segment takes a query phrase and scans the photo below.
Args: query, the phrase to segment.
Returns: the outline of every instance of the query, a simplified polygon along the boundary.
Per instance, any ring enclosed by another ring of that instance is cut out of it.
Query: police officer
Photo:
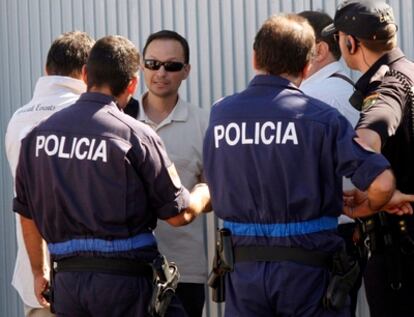
[[[23,231],[35,280],[35,292],[40,304],[46,305],[44,294],[47,280],[43,270],[44,264],[41,258],[32,256],[32,250],[42,249],[41,236],[46,241],[55,267],[52,284],[53,289],[52,300],[57,316],[147,316],[148,306],[152,293],[152,268],[149,264],[158,254],[155,237],[152,232],[159,217],[174,226],[190,223],[199,213],[206,210],[209,202],[209,194],[206,184],[198,184],[190,195],[182,185],[174,167],[167,156],[161,140],[151,129],[120,111],[135,91],[138,83],[139,53],[131,42],[120,36],[108,36],[97,41],[83,70],[83,74],[88,89],[75,104],[53,115],[29,133],[23,141],[16,177],[16,196],[12,208],[22,215]],[[184,316],[181,306],[174,303],[170,311],[171,315]]]
[[[223,226],[231,232],[231,243],[233,247],[234,263],[227,263],[229,268],[225,281],[225,316],[349,316],[349,308],[344,304],[334,310],[325,309],[322,304],[329,280],[328,266],[333,252],[337,251],[343,244],[342,240],[335,232],[338,217],[342,209],[342,176],[348,176],[359,189],[367,189],[369,204],[374,208],[380,208],[391,198],[394,188],[394,178],[384,157],[371,151],[367,151],[356,142],[354,130],[347,120],[335,109],[320,101],[305,95],[297,88],[307,71],[314,47],[315,38],[312,28],[305,19],[296,15],[270,17],[257,33],[254,42],[253,65],[257,73],[245,91],[222,99],[213,106],[204,143],[204,158],[205,174],[210,190],[215,213],[224,222]]]
[[[395,174],[397,188],[403,192],[414,193],[414,127],[412,86],[414,81],[414,64],[408,60],[397,46],[397,28],[391,7],[383,1],[365,1],[346,1],[337,9],[333,23],[324,30],[324,34],[337,33],[342,54],[349,67],[364,73],[356,84],[357,91],[351,100],[355,106],[362,110],[360,119],[356,129],[358,136],[368,145],[386,157],[389,161]],[[403,217],[381,213],[374,217],[364,219],[365,240],[369,246],[370,256],[364,278],[369,305],[372,316],[414,316],[414,303],[412,299],[414,292],[414,224],[413,217],[409,215]],[[361,216],[370,214],[369,209],[362,213],[355,210],[355,214]],[[407,203],[400,206],[408,211],[413,207]]]

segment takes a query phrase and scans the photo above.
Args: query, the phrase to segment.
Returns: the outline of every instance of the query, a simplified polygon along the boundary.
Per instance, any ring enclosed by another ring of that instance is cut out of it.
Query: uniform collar
[[[332,75],[337,73],[344,74],[345,74],[341,63],[337,61],[335,61],[323,67],[306,79],[301,83],[300,88],[306,85],[314,84],[328,78]]]
[[[177,102],[170,114],[160,123],[158,125],[150,120],[146,114],[144,110],[143,102],[148,93],[147,92],[141,95],[139,106],[138,120],[146,123],[150,125],[154,128],[158,129],[174,121],[179,121],[183,122],[188,120],[188,103],[186,102],[178,96]]]
[[[360,78],[357,82],[356,85],[357,90],[364,92],[367,88],[369,85],[371,81],[371,79],[376,73],[382,65],[389,65],[395,62],[400,59],[405,57],[404,53],[398,48],[396,48],[386,53],[371,66]]]
[[[250,81],[249,86],[253,87],[254,86],[278,86],[280,87],[293,89],[299,91],[298,87],[297,87],[290,81],[280,76],[274,75],[257,75]]]
[[[95,104],[101,106],[109,105],[114,106],[118,108],[116,104],[115,98],[112,96],[96,92],[86,92],[81,95],[79,99],[79,102],[85,102],[91,104]]]

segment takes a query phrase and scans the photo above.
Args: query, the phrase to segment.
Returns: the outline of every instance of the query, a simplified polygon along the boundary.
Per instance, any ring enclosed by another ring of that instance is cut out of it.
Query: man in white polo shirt
[[[298,14],[307,19],[315,31],[316,44],[314,57],[313,57],[310,71],[308,75],[301,84],[300,88],[305,94],[321,100],[335,108],[346,117],[354,128],[359,119],[359,112],[353,108],[349,101],[350,96],[354,93],[354,86],[352,81],[346,74],[343,66],[339,61],[341,54],[338,44],[333,35],[326,37],[321,36],[322,29],[333,22],[332,18],[328,14],[317,11],[305,11]],[[358,258],[356,248],[353,241],[353,235],[355,228],[355,224],[353,220],[345,215],[341,215],[338,220],[339,224],[338,229],[339,234],[343,237],[346,242],[348,252]],[[351,316],[355,316],[356,310],[358,291],[362,281],[362,273],[351,292]],[[344,190],[348,190],[354,187],[349,179],[343,178],[343,186]]]
[[[5,140],[7,158],[14,178],[19,156],[21,141],[38,123],[60,110],[72,104],[79,98],[80,94],[86,91],[86,86],[82,79],[82,67],[86,62],[94,42],[86,33],[76,31],[62,34],[53,42],[49,50],[45,67],[46,75],[39,78],[34,91],[32,100],[14,113],[8,125]],[[34,294],[33,276],[23,238],[19,217],[16,213],[16,221],[17,245],[18,249],[12,283],[18,292],[24,304],[25,316],[36,317],[52,316],[49,309],[40,306]],[[44,270],[49,270],[45,266]]]
[[[145,83],[148,90],[142,95],[137,119],[149,125],[159,134],[165,145],[168,155],[175,165],[184,187],[191,188],[202,179],[203,168],[202,163],[202,147],[204,134],[208,123],[208,112],[192,105],[185,101],[179,96],[178,91],[182,81],[188,77],[190,71],[188,42],[176,32],[165,30],[149,35],[143,51],[143,70]],[[161,253],[165,254],[169,260],[177,263],[181,276],[177,290],[177,294],[183,305],[189,317],[201,317],[205,298],[205,284],[207,277],[207,264],[205,252],[205,242],[203,228],[203,218],[199,217],[192,223],[184,227],[174,228],[159,222],[156,231],[157,239]]]

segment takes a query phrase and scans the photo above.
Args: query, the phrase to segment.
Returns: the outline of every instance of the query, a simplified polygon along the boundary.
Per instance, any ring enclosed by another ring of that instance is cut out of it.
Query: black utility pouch
[[[358,263],[354,261],[347,255],[344,249],[333,254],[331,275],[326,292],[326,294],[323,299],[323,303],[325,308],[334,310],[338,310],[344,307],[347,301],[347,298],[358,277],[360,270]]]

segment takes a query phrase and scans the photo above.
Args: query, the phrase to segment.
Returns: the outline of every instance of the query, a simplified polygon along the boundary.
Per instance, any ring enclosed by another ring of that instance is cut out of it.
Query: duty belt
[[[75,256],[56,261],[55,270],[57,272],[96,272],[112,274],[123,275],[140,276],[153,277],[153,270],[151,265],[145,262],[141,262],[136,260],[119,258],[88,257]]]

